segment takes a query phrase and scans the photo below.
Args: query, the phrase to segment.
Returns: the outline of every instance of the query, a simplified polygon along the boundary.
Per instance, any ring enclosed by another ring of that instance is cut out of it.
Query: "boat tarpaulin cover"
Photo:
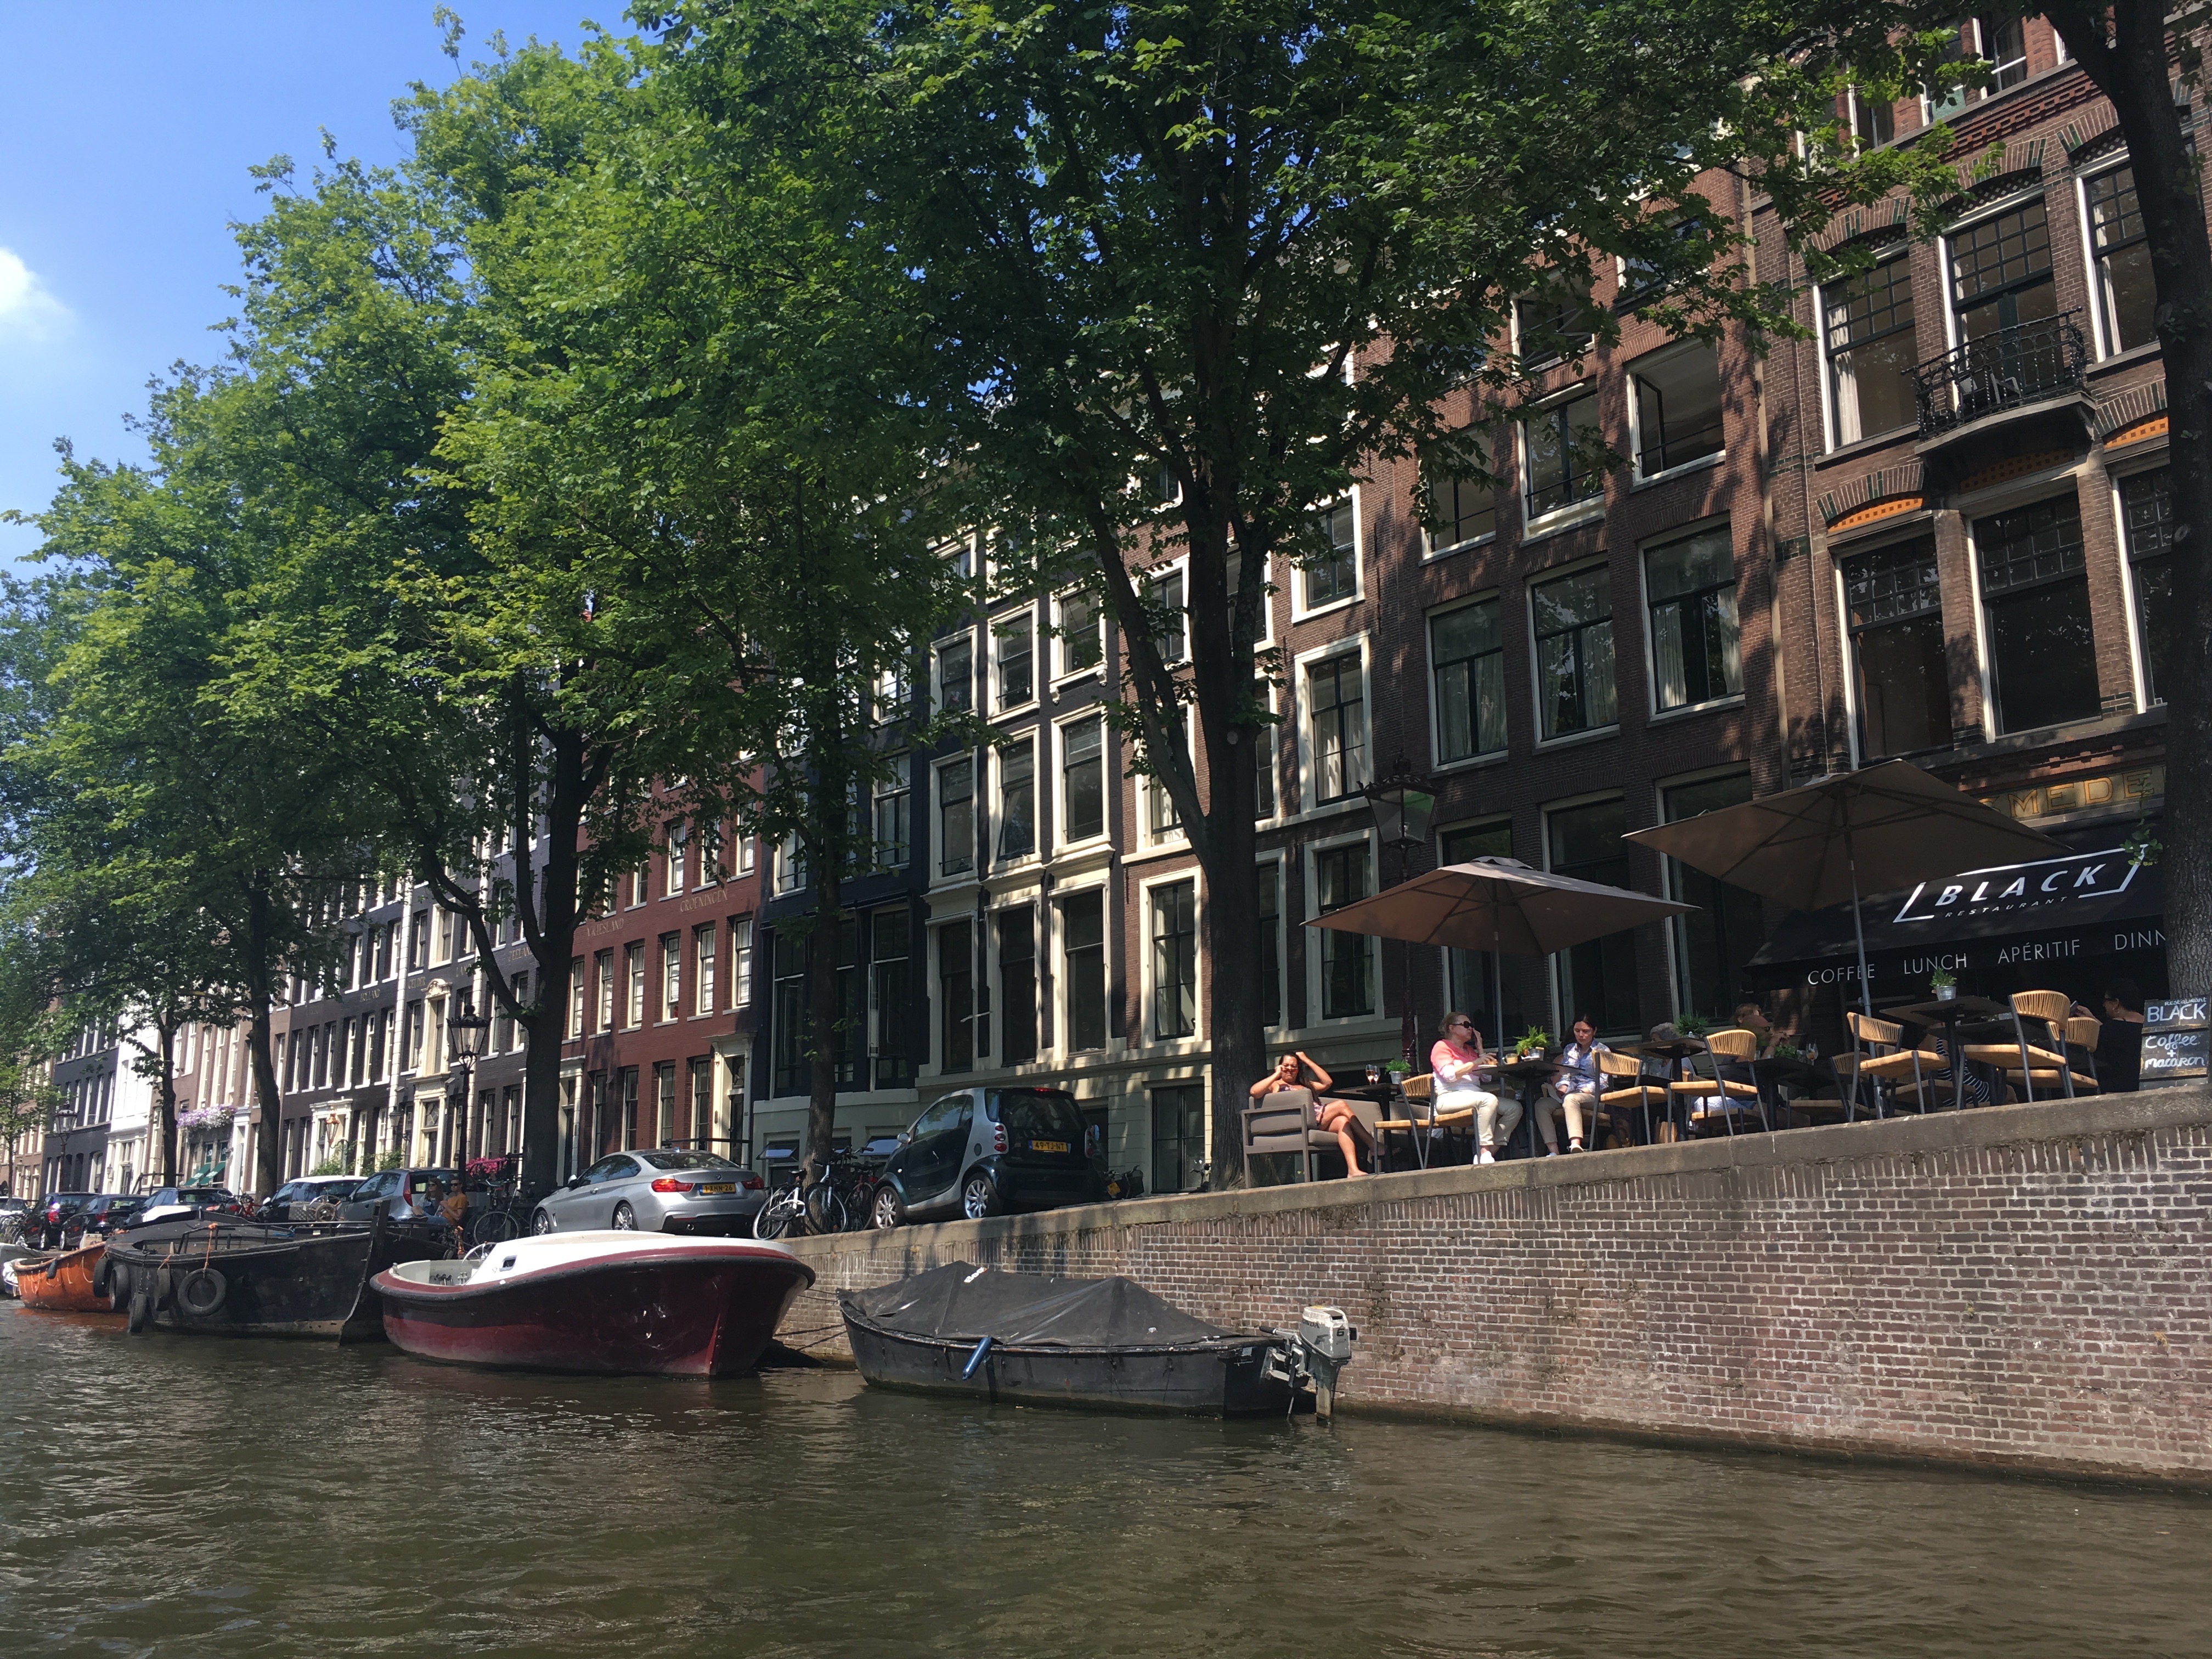
[[[1217,1341],[1235,1334],[1184,1313],[1125,1277],[1088,1279],[1006,1273],[957,1261],[876,1289],[843,1293],[852,1310],[880,1328],[908,1335],[969,1343],[988,1336],[1002,1346],[1097,1349],[1147,1347]]]

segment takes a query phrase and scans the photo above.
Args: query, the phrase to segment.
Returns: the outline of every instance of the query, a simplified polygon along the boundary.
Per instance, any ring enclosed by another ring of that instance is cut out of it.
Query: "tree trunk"
[[[805,1168],[809,1179],[819,1179],[828,1168],[833,1142],[836,1100],[836,1064],[838,1018],[838,945],[842,920],[841,859],[825,852],[817,854],[826,867],[815,876],[816,904],[807,942],[806,984],[810,1074]]]
[[[160,1186],[175,1184],[174,1150],[176,1133],[175,1027],[165,1022],[157,1025],[161,1072],[159,1102],[155,1115],[155,1131],[159,1141],[158,1158],[161,1167]]]
[[[2106,36],[2104,9],[2066,4],[2048,11],[2092,79],[2112,102],[2127,143],[2154,276],[2168,407],[2173,605],[2177,616],[2178,661],[2160,666],[2160,688],[2168,708],[2164,865],[2169,989],[2177,995],[2212,990],[2212,841],[2203,830],[2212,813],[2212,571],[2207,571],[2207,539],[2212,539],[2212,237],[2208,237],[2202,187],[2173,97],[2166,7],[2146,0],[2118,0]]]
[[[273,933],[275,899],[265,888],[258,888],[249,897],[245,976],[250,998],[249,1059],[254,1085],[259,1138],[256,1164],[257,1197],[268,1195],[282,1185],[282,1097],[271,1051],[271,1013],[275,979],[269,942]]]
[[[524,1191],[548,1192],[555,1186],[559,1164],[561,1055],[570,992],[571,963],[576,928],[580,842],[584,815],[605,774],[605,765],[588,757],[581,732],[562,732],[550,745],[548,785],[544,797],[548,847],[543,870],[518,882],[517,902],[537,972],[535,1006],[516,1012],[526,1031],[521,1177]],[[534,790],[514,802],[513,832],[519,850],[532,844],[537,802]]]

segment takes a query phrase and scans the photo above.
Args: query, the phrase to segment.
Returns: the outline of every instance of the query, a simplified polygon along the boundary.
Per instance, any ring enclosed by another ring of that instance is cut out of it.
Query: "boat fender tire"
[[[156,1309],[171,1302],[173,1285],[173,1275],[172,1268],[165,1265],[156,1270],[153,1291],[153,1301]]]
[[[131,1299],[128,1309],[126,1327],[131,1334],[143,1334],[153,1322],[154,1305],[152,1293],[146,1286],[139,1285]]]
[[[178,1285],[176,1294],[179,1311],[194,1317],[210,1317],[221,1310],[227,1298],[228,1286],[226,1277],[218,1270],[205,1267],[188,1273]]]
[[[104,1252],[100,1261],[94,1265],[92,1276],[92,1290],[95,1297],[107,1297],[112,1280],[112,1265]]]
[[[117,1267],[111,1271],[107,1288],[107,1302],[112,1311],[120,1312],[125,1310],[133,1297],[136,1276],[129,1267]]]

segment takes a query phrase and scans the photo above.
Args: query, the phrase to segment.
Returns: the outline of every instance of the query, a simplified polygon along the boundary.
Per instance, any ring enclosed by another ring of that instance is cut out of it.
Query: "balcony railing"
[[[1915,392],[1919,432],[1924,437],[1937,434],[2004,410],[2031,404],[2082,386],[2087,361],[2086,338],[2075,320],[2076,312],[2014,325],[1960,347],[1946,356],[1919,365],[1915,371]]]

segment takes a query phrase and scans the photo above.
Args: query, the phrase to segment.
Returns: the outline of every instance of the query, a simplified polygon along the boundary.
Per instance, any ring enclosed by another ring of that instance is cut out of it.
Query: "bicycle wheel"
[[[805,1208],[810,1231],[823,1235],[836,1233],[847,1229],[848,1212],[844,1199],[836,1186],[826,1181],[817,1184],[805,1194]]]
[[[472,1220],[470,1233],[471,1243],[477,1246],[507,1242],[520,1236],[522,1230],[521,1224],[511,1212],[502,1209],[483,1212]]]
[[[756,1214],[754,1231],[756,1238],[769,1240],[779,1238],[785,1233],[795,1212],[795,1206],[787,1205],[784,1195],[779,1194],[771,1198]]]

